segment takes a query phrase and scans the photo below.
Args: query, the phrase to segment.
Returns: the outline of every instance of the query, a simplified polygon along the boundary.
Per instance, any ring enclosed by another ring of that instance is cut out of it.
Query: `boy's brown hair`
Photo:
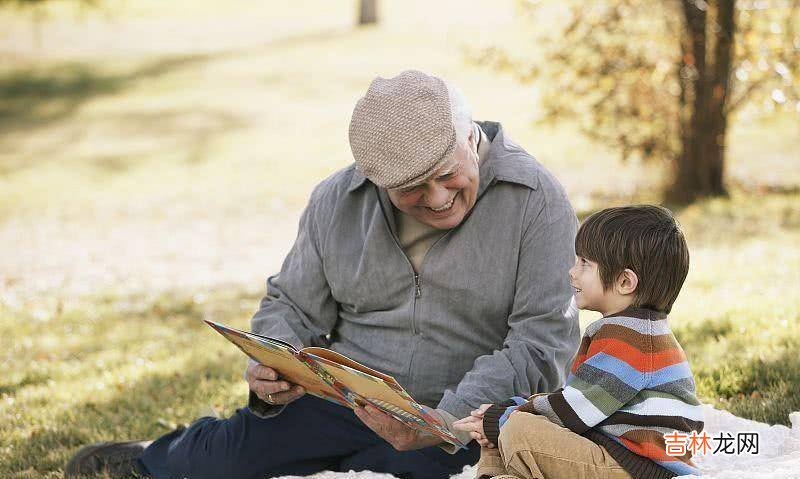
[[[580,227],[575,240],[575,254],[598,263],[600,278],[604,289],[609,289],[626,268],[632,270],[638,277],[633,306],[648,308],[669,313],[688,273],[689,263],[689,252],[684,236],[671,212],[664,207],[649,205],[635,205],[605,209],[591,215]]]

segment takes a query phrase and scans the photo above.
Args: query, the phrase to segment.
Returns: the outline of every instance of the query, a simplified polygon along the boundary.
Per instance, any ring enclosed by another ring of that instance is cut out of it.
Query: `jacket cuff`
[[[272,405],[260,399],[254,391],[249,391],[248,406],[248,410],[256,416],[263,419],[271,418],[276,416],[282,412],[285,409],[286,405]]]
[[[438,409],[446,411],[458,418],[470,416],[471,411],[476,408],[466,403],[449,389],[446,389],[442,398],[436,407]]]
[[[495,404],[490,407],[484,412],[483,421],[483,425],[484,433],[488,441],[496,446],[498,445],[498,439],[500,430],[499,421],[500,418],[505,412],[508,407],[516,405],[516,402],[512,400],[508,400],[502,403]]]
[[[434,410],[438,415],[447,430],[466,446],[472,439],[469,432],[456,430],[451,425],[458,419],[447,411],[440,408]],[[455,454],[463,448],[445,441],[438,445],[440,448],[449,454]]]

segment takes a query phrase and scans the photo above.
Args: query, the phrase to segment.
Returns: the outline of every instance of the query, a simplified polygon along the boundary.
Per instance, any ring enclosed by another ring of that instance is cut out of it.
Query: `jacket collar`
[[[352,192],[356,190],[361,187],[364,183],[368,181],[366,177],[356,168],[354,168],[353,175],[349,186],[347,192]]]
[[[536,190],[538,185],[538,169],[534,167],[529,154],[505,135],[502,125],[497,122],[485,121],[487,122],[477,122],[492,142],[488,156],[480,166],[480,180],[478,194],[479,198],[489,185],[496,181],[515,183]],[[358,169],[355,169],[347,191],[352,193],[369,181]]]
[[[488,156],[480,167],[480,181],[478,194],[479,198],[491,184],[497,181],[513,183],[536,190],[538,185],[538,170],[534,161],[528,153],[506,136],[504,129],[500,123],[487,121],[488,122],[477,122],[492,141]]]

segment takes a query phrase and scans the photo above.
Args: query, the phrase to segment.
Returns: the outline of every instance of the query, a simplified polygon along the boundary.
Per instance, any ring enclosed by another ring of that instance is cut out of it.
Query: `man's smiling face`
[[[468,141],[456,147],[453,153],[453,158],[432,175],[425,182],[413,187],[387,190],[390,200],[401,211],[432,227],[439,229],[450,229],[460,224],[476,202],[479,182],[478,156],[475,147],[475,140],[471,134]]]

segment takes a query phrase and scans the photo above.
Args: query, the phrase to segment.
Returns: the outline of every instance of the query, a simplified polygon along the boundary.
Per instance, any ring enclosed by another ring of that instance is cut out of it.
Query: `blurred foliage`
[[[535,82],[540,89],[544,121],[574,119],[588,137],[619,150],[624,158],[635,157],[671,162],[676,171],[671,188],[675,201],[691,201],[698,197],[726,193],[722,181],[727,115],[748,104],[765,111],[785,110],[800,113],[800,92],[797,75],[800,71],[800,0],[712,1],[690,0],[655,2],[647,0],[627,0],[588,2],[571,0],[558,9],[539,1],[522,2],[524,11],[534,25],[556,24],[557,28],[533,28],[535,44],[543,48],[543,56],[527,57],[494,45],[482,51],[475,61],[513,72],[522,82]]]

